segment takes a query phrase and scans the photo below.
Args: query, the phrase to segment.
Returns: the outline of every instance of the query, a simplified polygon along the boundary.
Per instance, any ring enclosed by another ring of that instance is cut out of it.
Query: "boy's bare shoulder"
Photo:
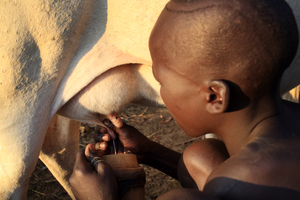
[[[204,191],[212,193],[218,197],[223,197],[235,199],[300,199],[300,144],[300,137],[297,136],[293,138],[271,139],[267,137],[257,138],[246,146],[238,153],[227,160],[215,170],[211,174],[208,178]]]

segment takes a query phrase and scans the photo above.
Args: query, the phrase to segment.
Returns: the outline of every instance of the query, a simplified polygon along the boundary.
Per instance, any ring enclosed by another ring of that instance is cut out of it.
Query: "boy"
[[[151,165],[180,180],[183,186],[196,189],[178,189],[162,195],[159,199],[300,199],[300,144],[299,105],[281,100],[279,93],[279,82],[284,71],[292,61],[297,49],[298,39],[297,25],[289,6],[283,0],[173,0],[166,5],[154,28],[150,38],[149,46],[153,62],[153,72],[155,77],[161,84],[161,96],[177,123],[187,135],[195,137],[212,132],[217,134],[223,142],[211,139],[195,143],[186,149],[183,156],[156,143],[150,141],[135,129],[125,124],[121,129],[115,128],[124,147],[137,155],[140,163]],[[108,165],[100,160],[95,167],[97,171],[93,170],[87,159],[91,161],[96,150],[106,150],[110,135],[104,134],[101,142],[87,147],[86,152],[78,155],[70,182],[76,197],[84,199],[88,197],[108,199],[114,199],[117,188],[115,180]]]

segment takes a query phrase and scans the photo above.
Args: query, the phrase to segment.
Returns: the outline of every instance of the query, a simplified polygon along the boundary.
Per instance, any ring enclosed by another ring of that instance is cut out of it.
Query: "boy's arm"
[[[180,159],[182,154],[167,148],[155,142],[149,140],[149,143],[147,144],[148,148],[148,152],[143,155],[143,160],[142,158],[141,163],[148,165],[157,169],[176,179],[178,179],[177,169],[178,165]]]
[[[144,135],[135,128],[124,123],[121,128],[112,127],[118,134],[120,140],[125,148],[129,150],[133,153],[137,155],[138,161],[142,164],[146,164],[155,168],[169,175],[174,178],[178,179],[177,174],[177,168],[178,162],[181,156],[181,154],[177,152],[167,148],[157,143],[150,140]]]
[[[167,148],[157,143],[150,140],[136,129],[135,128],[124,123],[120,129],[111,126],[110,128],[115,130],[118,134],[120,140],[125,148],[129,150],[133,153],[137,155],[138,161],[142,164],[146,164],[159,170],[176,179],[180,181],[184,187],[197,188],[197,186],[187,171],[182,159],[182,154]]]

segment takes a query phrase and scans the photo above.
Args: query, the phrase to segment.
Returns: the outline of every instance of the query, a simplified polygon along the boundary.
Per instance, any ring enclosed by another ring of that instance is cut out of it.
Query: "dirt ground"
[[[181,129],[175,123],[167,109],[163,108],[150,108],[134,105],[127,105],[120,113],[121,118],[127,120],[128,124],[135,126],[140,131],[146,135],[150,139],[174,150],[182,153],[186,147],[195,141],[200,140],[200,138],[191,138],[185,135]],[[71,199],[59,183],[55,179],[44,164],[40,160],[38,163],[31,177],[29,185],[28,196],[27,195],[28,200],[33,200],[37,199],[41,200],[60,199],[67,200]],[[148,200],[155,199],[160,195],[170,190],[181,187],[178,181],[155,169],[146,165],[143,165],[146,173],[146,182],[145,187],[146,195],[145,199]],[[79,131],[80,137],[80,147],[83,148],[89,143],[93,142],[94,125],[83,124]]]

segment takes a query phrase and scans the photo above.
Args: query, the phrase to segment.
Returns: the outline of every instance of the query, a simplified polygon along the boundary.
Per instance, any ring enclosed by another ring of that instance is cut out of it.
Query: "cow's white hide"
[[[68,132],[69,122],[73,123],[66,119],[62,122],[53,117],[58,110],[89,84],[100,80],[101,76],[112,72],[117,77],[122,77],[117,68],[129,70],[120,70],[124,74],[135,73],[134,80],[128,82],[120,80],[118,87],[111,88],[109,84],[102,88],[98,87],[97,96],[100,101],[90,105],[98,105],[91,110],[79,101],[78,105],[83,113],[93,117],[88,119],[77,114],[81,120],[97,123],[101,120],[100,114],[106,114],[120,109],[128,100],[141,101],[148,99],[156,104],[162,101],[159,96],[159,86],[152,76],[150,55],[148,49],[148,39],[153,26],[166,1],[156,0],[146,2],[137,0],[128,1],[124,0],[111,1],[101,0],[78,0],[58,1],[50,0],[46,1],[34,0],[29,1],[15,0],[2,0],[0,4],[0,106],[1,113],[0,120],[0,181],[0,199],[26,199],[26,192],[29,178],[35,166],[41,149],[42,149],[41,158],[71,194],[69,187],[66,182],[74,160],[73,156],[75,152],[65,151],[65,149],[75,149],[79,142],[73,137],[78,137],[78,132]],[[103,109],[101,105],[106,100],[104,94],[111,92],[115,98],[120,95],[111,89],[120,89],[116,92],[125,92],[123,96],[128,97],[126,92],[131,91],[131,97],[109,104],[110,98],[106,102],[107,108]],[[63,156],[71,159],[66,162],[62,162]],[[68,115],[68,113],[62,111],[62,114]],[[127,88],[136,88],[136,90],[131,90]]]

